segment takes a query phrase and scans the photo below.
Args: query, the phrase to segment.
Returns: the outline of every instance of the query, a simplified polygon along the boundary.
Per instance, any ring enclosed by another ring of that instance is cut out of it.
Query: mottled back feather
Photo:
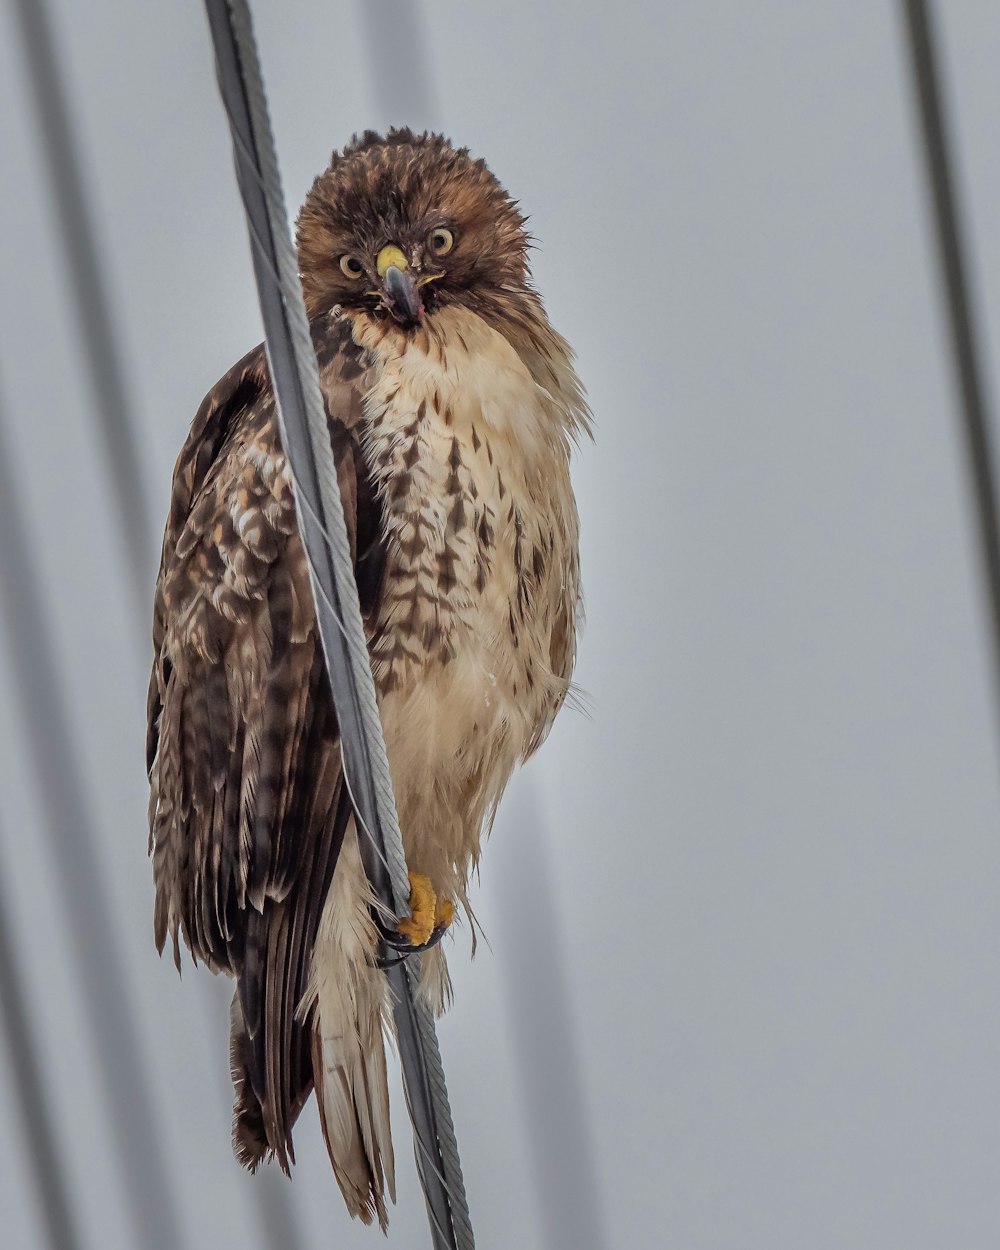
[[[178,964],[181,937],[197,959],[236,977],[232,1060],[237,1083],[236,1146],[243,1163],[253,1167],[269,1149],[286,1169],[291,1158],[291,1126],[313,1083],[307,1021],[295,1016],[305,991],[317,926],[351,811],[341,773],[338,729],[315,624],[306,560],[296,529],[291,483],[281,446],[264,350],[259,346],[228,372],[203,401],[176,466],[154,609],[154,661],[148,696],[147,761],[151,785],[150,838],[155,887],[154,930],[159,950],[170,938]],[[312,325],[364,613],[370,618],[378,603],[384,558],[380,512],[357,437],[371,362],[353,340],[349,325],[330,312]]]

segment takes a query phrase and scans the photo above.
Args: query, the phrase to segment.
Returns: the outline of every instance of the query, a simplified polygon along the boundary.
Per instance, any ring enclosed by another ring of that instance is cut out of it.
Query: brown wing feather
[[[346,827],[349,806],[341,772],[338,730],[316,630],[306,559],[297,534],[291,488],[280,443],[264,351],[259,346],[231,370],[203,401],[176,466],[154,609],[154,661],[148,700],[147,760],[151,785],[150,840],[155,887],[154,931],[159,950],[170,937],[178,964],[181,937],[195,957],[236,977],[232,1058],[237,1091],[236,1140],[242,1162],[254,1167],[268,1148],[286,1169],[291,1158],[291,1126],[313,1083],[307,1024],[295,1015],[306,987],[317,926]],[[381,516],[357,437],[370,364],[353,340],[348,324],[329,314],[314,322],[313,333],[364,610],[371,615],[377,606],[383,563]]]

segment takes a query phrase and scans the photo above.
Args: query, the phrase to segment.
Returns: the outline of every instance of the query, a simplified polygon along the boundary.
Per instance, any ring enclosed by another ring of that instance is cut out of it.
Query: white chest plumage
[[[473,837],[516,764],[536,744],[565,693],[569,673],[562,659],[553,665],[553,634],[573,611],[577,594],[575,524],[564,435],[545,408],[545,396],[507,340],[469,313],[445,313],[435,331],[384,357],[378,383],[366,400],[365,448],[383,499],[388,545],[385,591],[371,651],[404,830],[432,798],[465,808],[458,790],[474,790],[462,823]]]

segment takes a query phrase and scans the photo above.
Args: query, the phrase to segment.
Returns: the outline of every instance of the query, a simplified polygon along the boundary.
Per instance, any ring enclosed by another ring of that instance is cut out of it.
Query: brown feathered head
[[[309,316],[313,317],[337,304],[413,326],[444,303],[464,303],[481,312],[497,300],[530,289],[525,218],[486,165],[440,135],[392,129],[384,137],[369,131],[332,156],[329,168],[315,180],[297,220],[297,242],[302,282]]]

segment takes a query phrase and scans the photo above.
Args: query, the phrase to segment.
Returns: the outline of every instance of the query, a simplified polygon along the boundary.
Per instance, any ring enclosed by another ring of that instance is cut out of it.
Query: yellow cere
[[[384,277],[389,267],[394,266],[401,270],[406,270],[408,266],[408,261],[402,250],[397,245],[387,245],[382,248],[377,257],[376,267],[379,277]]]

